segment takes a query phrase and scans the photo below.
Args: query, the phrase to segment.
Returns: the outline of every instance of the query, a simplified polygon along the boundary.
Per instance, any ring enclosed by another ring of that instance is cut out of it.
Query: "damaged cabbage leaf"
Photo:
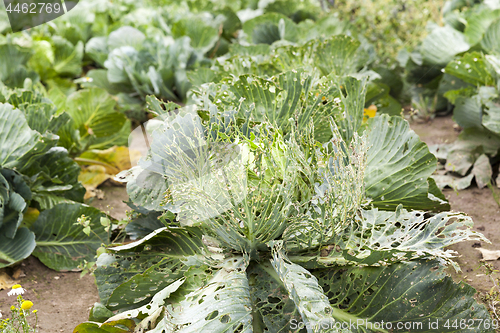
[[[485,240],[484,236],[471,230],[471,219],[463,214],[443,213],[429,216],[421,211],[408,211],[399,204],[395,212],[374,209],[362,209],[366,145],[364,139],[355,132],[350,142],[346,142],[332,121],[331,140],[322,144],[315,140],[312,125],[302,130],[300,136],[292,126],[288,139],[264,120],[249,133],[240,132],[232,119],[212,114],[212,121],[198,119],[195,113],[179,110],[165,118],[153,133],[150,154],[142,163],[143,167],[167,178],[171,197],[179,184],[190,184],[180,189],[204,199],[232,198],[232,205],[224,205],[220,212],[199,217],[207,211],[194,209],[192,205],[163,206],[165,213],[176,216],[168,226],[155,230],[139,241],[109,248],[99,257],[96,278],[101,301],[108,309],[126,311],[108,319],[109,323],[117,319],[135,319],[146,332],[244,331],[253,332],[294,330],[302,322],[312,332],[320,332],[326,325],[333,332],[354,332],[348,324],[356,321],[364,332],[379,332],[382,319],[386,324],[382,330],[389,332],[397,322],[421,324],[423,332],[432,331],[433,319],[490,319],[486,308],[475,303],[473,287],[455,284],[439,267],[452,263],[453,252],[444,248],[464,240]],[[388,136],[381,144],[394,143],[386,150],[412,162],[404,153],[411,149],[426,173],[427,147],[409,130],[407,122],[385,116],[372,119],[379,127],[365,135],[384,133]],[[226,167],[238,156],[233,149],[237,143],[246,173],[233,179],[227,172],[224,179],[215,177],[205,180],[213,185],[208,189],[194,181],[193,176],[204,176],[207,167]],[[473,327],[470,332],[494,332],[484,327]],[[222,159],[232,157],[221,164],[212,163],[214,155]],[[125,178],[130,182],[141,173],[130,172]],[[230,183],[231,187],[219,187],[215,182]],[[247,189],[244,196],[238,191],[243,184]],[[302,222],[318,220],[318,226]],[[229,188],[228,193],[218,193]]]
[[[426,144],[419,139],[418,135],[411,130],[407,121],[399,117],[390,117],[384,115],[369,119],[368,124],[369,131],[368,140],[367,164],[365,174],[366,195],[374,206],[386,210],[394,210],[400,203],[407,209],[415,209],[439,211],[448,210],[450,206],[444,196],[430,177],[437,167],[437,159],[429,150]]]

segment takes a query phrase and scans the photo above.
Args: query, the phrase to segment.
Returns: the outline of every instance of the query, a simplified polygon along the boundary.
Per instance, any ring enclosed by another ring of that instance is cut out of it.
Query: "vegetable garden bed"
[[[398,29],[395,39],[364,30],[363,20],[342,18],[342,7],[329,2],[275,0],[271,1],[106,1],[86,0],[58,19],[25,32],[9,33],[7,24],[0,25],[0,225],[0,267],[17,276],[19,264],[31,254],[49,268],[59,272],[80,271],[94,274],[99,300],[73,333],[132,332],[387,332],[434,331],[493,332],[497,327],[496,303],[500,297],[494,289],[484,297],[486,308],[467,281],[485,289],[482,279],[453,282],[461,264],[473,275],[479,251],[485,256],[494,221],[484,220],[498,212],[487,193],[496,200],[497,134],[499,71],[495,44],[500,18],[500,2],[479,3],[454,0],[443,6],[443,27],[432,25],[430,34],[416,33],[422,44],[409,40],[410,51],[400,44],[409,31]],[[412,131],[401,110],[410,100],[417,111],[411,116],[431,120],[436,112],[454,112],[453,119],[464,128],[454,144],[443,142],[458,135],[448,119],[434,120],[434,124],[447,124],[447,131],[436,134],[426,126],[413,125],[425,140]],[[18,307],[12,306],[12,319],[1,319],[0,327],[9,333],[39,314],[22,286],[15,284],[9,294],[17,296]],[[108,188],[114,211],[102,202],[101,184],[118,182],[127,187]],[[462,192],[456,197],[442,187],[465,188],[474,183],[490,191]],[[481,214],[475,227],[470,216],[452,209],[450,203]],[[380,50],[381,40],[389,40],[400,48],[398,55]],[[395,5],[391,20],[415,8]],[[74,276],[67,272],[53,278],[70,284]],[[452,246],[459,248],[466,255],[457,261]],[[61,328],[45,323],[44,330]],[[35,280],[26,285],[37,290]],[[28,268],[39,264],[30,260]]]

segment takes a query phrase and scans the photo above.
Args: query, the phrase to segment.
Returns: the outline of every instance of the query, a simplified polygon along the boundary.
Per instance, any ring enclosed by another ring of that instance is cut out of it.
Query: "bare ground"
[[[33,309],[38,309],[38,333],[55,333],[60,332],[71,333],[76,326],[88,319],[89,311],[95,302],[99,301],[97,290],[92,275],[85,275],[82,279],[79,272],[67,272],[63,273],[54,271],[46,267],[36,258],[31,256],[16,267],[4,270],[10,275],[20,269],[21,275],[18,280],[26,291],[24,298],[30,300],[34,303]],[[95,199],[89,204],[108,213],[114,218],[120,219],[125,217],[125,211],[130,209],[124,202],[128,199],[125,187],[117,187],[106,184],[100,188],[104,193],[104,200]],[[15,296],[7,297],[7,290],[0,290],[0,309],[6,318],[10,312],[9,307],[15,304]]]
[[[23,287],[27,289],[26,298],[32,300],[39,312],[39,333],[72,332],[75,326],[88,318],[89,310],[98,298],[93,276],[87,275],[80,279],[80,274],[71,272],[65,273],[56,272],[47,268],[34,257],[30,257],[19,266],[26,276],[19,279]],[[457,273],[450,268],[450,272],[456,281],[464,281],[472,285],[480,292],[487,292],[492,288],[493,284],[489,277],[484,274],[484,269],[480,267],[481,254],[475,249],[481,247],[492,250],[500,249],[500,209],[497,205],[489,188],[479,189],[474,185],[470,188],[456,193],[452,190],[444,190],[444,194],[450,202],[452,210],[464,212],[471,216],[475,222],[474,230],[482,232],[493,244],[467,242],[450,247],[459,253],[457,260],[463,271]],[[434,118],[429,123],[412,123],[411,127],[428,145],[454,142],[459,133],[453,128],[454,123],[450,117]],[[122,201],[127,200],[127,195],[124,187],[105,186],[101,188],[104,192],[104,200],[95,199],[91,205],[109,213],[116,218],[123,218],[128,207]],[[7,290],[0,290],[0,309],[5,315],[13,301],[13,297],[6,297]],[[492,261],[493,266],[500,271],[500,261]]]
[[[485,269],[481,267],[482,254],[476,249],[481,247],[490,250],[500,250],[500,209],[495,201],[491,190],[487,187],[480,189],[473,183],[471,187],[457,192],[447,188],[443,192],[450,203],[451,209],[458,212],[463,212],[471,216],[474,222],[474,230],[483,233],[491,242],[491,244],[475,242],[465,242],[449,247],[453,250],[459,252],[459,257],[455,259],[462,269],[462,272],[449,271],[456,281],[464,281],[470,284],[480,292],[489,292],[493,285],[490,277],[485,274]],[[459,132],[453,127],[454,123],[450,116],[445,117],[438,117],[426,123],[411,123],[411,128],[418,134],[421,139],[429,145],[453,142],[458,136]],[[500,270],[500,261],[488,261],[496,270]]]

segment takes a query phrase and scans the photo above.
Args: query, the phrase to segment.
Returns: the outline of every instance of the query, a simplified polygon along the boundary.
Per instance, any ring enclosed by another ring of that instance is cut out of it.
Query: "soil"
[[[47,268],[34,257],[30,257],[19,266],[25,275],[18,280],[27,291],[24,297],[33,301],[34,307],[39,310],[39,333],[45,333],[66,332],[71,333],[76,325],[87,320],[89,311],[93,304],[99,300],[93,278],[90,274],[80,278],[80,273],[69,272],[65,273],[56,272]],[[493,286],[492,281],[480,264],[482,257],[477,247],[493,250],[500,250],[500,234],[498,226],[500,222],[500,209],[493,197],[491,190],[487,188],[479,189],[474,185],[457,193],[450,189],[444,189],[444,194],[450,202],[452,210],[464,212],[471,216],[474,221],[474,230],[481,232],[490,240],[491,244],[472,242],[462,243],[449,247],[460,254],[456,259],[463,272],[455,272],[450,268],[449,272],[457,282],[464,281],[472,285],[480,292],[488,292]],[[439,117],[425,123],[412,123],[411,128],[429,145],[454,142],[459,132],[453,128],[454,123],[451,117]],[[127,198],[125,187],[116,187],[106,184],[100,188],[104,193],[104,200],[95,199],[89,204],[107,212],[116,219],[124,218],[128,206],[123,203]],[[13,297],[6,297],[7,290],[0,290],[0,309],[4,314],[9,313],[9,308],[13,303]],[[500,261],[490,261],[494,268],[500,270]]]
[[[474,222],[473,229],[483,234],[487,239],[491,241],[491,244],[476,242],[464,242],[448,247],[459,254],[455,261],[460,265],[462,272],[456,272],[450,268],[449,272],[453,277],[455,281],[464,281],[470,284],[480,292],[486,293],[490,291],[493,286],[493,282],[489,276],[485,274],[486,270],[481,265],[482,255],[476,248],[481,248],[491,250],[500,250],[500,209],[493,196],[491,190],[487,187],[480,189],[474,183],[469,188],[456,192],[451,189],[444,189],[443,192],[446,198],[449,200],[452,211],[463,212],[471,216]],[[445,117],[438,117],[428,122],[422,123],[412,122],[410,127],[418,134],[422,141],[430,145],[454,142],[458,136],[459,132],[454,126],[455,124],[450,116]],[[500,270],[500,261],[488,261],[496,270]],[[496,189],[497,195],[500,190]],[[498,277],[498,274],[492,275]]]
[[[60,332],[71,333],[76,326],[87,319],[89,311],[95,302],[99,301],[96,288],[94,284],[94,279],[91,275],[87,275],[80,279],[80,273],[71,272],[65,273],[57,272],[49,269],[45,266],[36,258],[32,256],[20,264],[19,268],[26,276],[18,280],[26,290],[23,298],[34,302],[33,309],[38,309],[38,328],[37,332],[44,333],[55,333]],[[4,319],[10,312],[9,307],[16,304],[15,296],[7,296],[7,290],[0,290],[0,309],[4,315]]]
[[[54,271],[46,267],[36,258],[31,256],[16,267],[3,270],[10,276],[15,272],[21,275],[17,280],[27,292],[22,296],[34,303],[33,309],[38,309],[38,333],[55,333],[60,332],[71,333],[77,325],[87,320],[91,308],[99,299],[93,276],[88,274],[80,278],[80,272],[67,272],[63,273]],[[125,211],[131,209],[122,201],[127,201],[128,197],[125,186],[113,186],[109,183],[105,183],[100,189],[104,196],[102,200],[95,198],[87,203],[108,213],[115,219],[121,219],[125,217]],[[4,318],[9,316],[10,312],[9,308],[16,303],[14,296],[7,297],[8,290],[0,290],[0,309]]]

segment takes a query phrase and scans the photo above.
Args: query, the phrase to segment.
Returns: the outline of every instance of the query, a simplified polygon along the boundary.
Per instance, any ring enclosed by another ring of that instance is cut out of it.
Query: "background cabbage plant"
[[[59,145],[59,137],[55,134],[72,119],[66,114],[57,114],[53,103],[35,90],[11,90],[5,89],[1,92],[5,102],[0,104],[0,268],[10,266],[33,254],[49,267],[58,270],[76,269],[78,265],[93,258],[97,248],[108,241],[108,234],[100,222],[100,218],[106,218],[104,214],[93,208],[82,204],[85,190],[78,180],[80,168],[69,155],[67,150]],[[75,224],[82,215],[86,215],[96,232],[90,236],[83,233],[83,225]]]

